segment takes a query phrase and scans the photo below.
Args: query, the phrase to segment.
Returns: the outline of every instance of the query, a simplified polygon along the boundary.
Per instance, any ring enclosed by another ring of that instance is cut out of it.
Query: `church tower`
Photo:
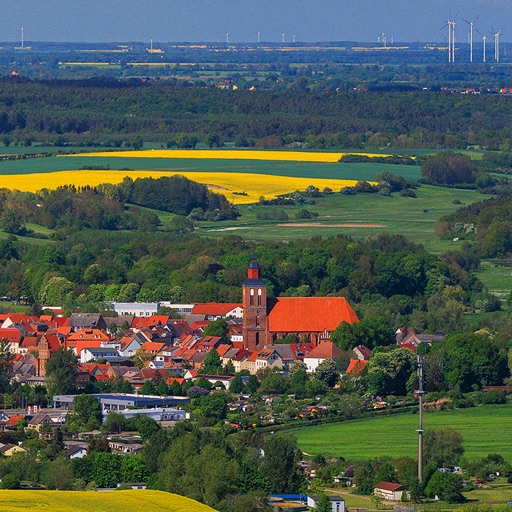
[[[256,255],[254,253],[248,268],[248,276],[243,285],[243,327],[242,331],[243,335],[244,348],[248,350],[258,350],[266,346],[267,340],[268,323],[267,316],[267,305],[266,286],[264,282],[261,278],[261,269],[256,259]]]
[[[50,353],[48,341],[44,333],[41,337],[38,348],[37,374],[37,376],[42,377],[46,376],[46,363],[50,357]]]

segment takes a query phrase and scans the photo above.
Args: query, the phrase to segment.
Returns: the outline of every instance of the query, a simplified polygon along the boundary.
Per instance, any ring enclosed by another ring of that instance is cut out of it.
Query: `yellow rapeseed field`
[[[272,175],[245,173],[200,172],[185,172],[181,173],[165,171],[89,170],[59,171],[58,172],[12,175],[0,177],[0,187],[24,191],[35,192],[44,188],[53,189],[63,185],[88,186],[96,186],[101,183],[109,183],[116,184],[121,182],[126,175],[135,180],[137,178],[170,176],[178,174],[200,183],[207,185],[211,189],[225,195],[229,201],[239,204],[247,204],[257,202],[261,196],[271,199],[278,195],[292,192],[296,190],[304,190],[311,185],[323,190],[326,186],[337,192],[343,187],[356,185],[356,180],[350,180],[288,177]]]
[[[63,512],[138,512],[142,509],[146,512],[214,512],[212,508],[185,497],[159,491],[128,491],[102,492],[70,491],[18,490],[1,490],[0,512],[25,512],[40,511]]]
[[[350,154],[357,155],[363,155],[371,157],[382,156],[392,156],[387,154],[359,153],[308,152],[288,151],[241,150],[226,150],[222,149],[212,150],[175,150],[170,149],[166,150],[117,151],[111,152],[85,153],[77,155],[81,157],[90,156],[98,157],[153,158],[186,159],[227,159],[250,160],[286,161],[309,162],[334,163],[339,161],[342,156]]]

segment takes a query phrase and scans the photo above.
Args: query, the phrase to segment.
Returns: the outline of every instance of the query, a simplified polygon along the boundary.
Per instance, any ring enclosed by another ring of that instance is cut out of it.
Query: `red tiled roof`
[[[404,487],[400,484],[382,481],[374,486],[375,489],[380,489],[393,492],[395,491],[404,490]]]
[[[20,348],[30,349],[31,348],[36,348],[38,340],[36,336],[26,336],[20,344]]]
[[[368,362],[367,360],[363,360],[355,359],[350,361],[349,365],[346,371],[347,374],[354,374],[354,375],[358,374],[363,371],[366,366]]]
[[[61,346],[61,343],[59,337],[55,335],[47,335],[46,337],[50,351],[54,351],[58,350]]]
[[[316,347],[306,356],[307,358],[326,359],[337,359],[341,354],[341,350],[335,345],[331,342],[327,341],[321,343]]]
[[[19,343],[21,339],[21,331],[15,328],[0,328],[0,339],[6,339],[10,342]]]
[[[359,321],[357,316],[345,298],[341,297],[282,297],[268,299],[268,331],[273,332],[312,332],[333,331],[343,321],[350,323]]]
[[[170,377],[166,379],[166,382],[169,386],[176,382],[181,386],[185,381],[185,379],[183,378],[174,378]]]
[[[191,329],[196,330],[201,329],[207,326],[210,322],[209,320],[206,320],[202,321],[195,321],[191,323],[190,324]]]
[[[221,303],[212,302],[208,303],[198,303],[194,305],[192,310],[192,314],[199,314],[211,316],[225,316],[234,309],[238,307],[242,307],[242,305],[238,303]]]
[[[25,418],[25,415],[13,415],[6,420],[5,425],[8,426],[16,426],[17,422]]]
[[[156,354],[157,353],[161,351],[165,346],[165,344],[156,342],[147,341],[142,345],[141,350]]]
[[[222,344],[216,349],[220,357],[222,357],[232,348],[231,345],[226,344]]]
[[[84,340],[93,341],[97,341],[97,340],[109,342],[110,341],[110,337],[99,329],[93,328],[83,328],[74,333],[73,333],[68,336],[68,341],[80,341]],[[95,346],[94,344],[90,346]]]
[[[82,340],[78,341],[68,340],[68,345],[67,343],[68,348],[75,348],[77,356],[80,357],[81,351],[87,348],[100,348],[102,341],[100,340],[92,340]]]
[[[153,315],[149,317],[135,317],[132,319],[131,328],[154,327],[158,325],[163,325],[167,324],[169,320],[169,316],[163,315]]]

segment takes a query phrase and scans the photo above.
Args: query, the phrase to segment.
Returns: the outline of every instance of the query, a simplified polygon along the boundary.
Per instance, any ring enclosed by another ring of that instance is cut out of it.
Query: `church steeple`
[[[243,285],[243,327],[242,331],[243,335],[244,347],[249,350],[257,350],[266,345],[267,332],[268,328],[267,313],[267,308],[266,285],[261,278],[261,268],[257,261],[255,253],[253,253],[251,261],[248,267],[248,276]]]
[[[248,268],[248,279],[261,279],[261,268],[257,261],[256,254],[253,252],[252,258]]]

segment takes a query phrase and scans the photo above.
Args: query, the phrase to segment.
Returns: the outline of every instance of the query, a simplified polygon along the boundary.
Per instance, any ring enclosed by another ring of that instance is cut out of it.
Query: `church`
[[[346,299],[342,297],[291,297],[267,298],[266,285],[261,278],[261,269],[254,254],[248,268],[248,275],[243,284],[243,297],[242,301],[243,317],[243,325],[242,329],[244,348],[251,351],[260,350],[267,345],[273,345],[275,340],[291,334],[309,338],[310,342],[317,345],[330,339],[330,333],[344,321],[351,323],[360,321]]]

